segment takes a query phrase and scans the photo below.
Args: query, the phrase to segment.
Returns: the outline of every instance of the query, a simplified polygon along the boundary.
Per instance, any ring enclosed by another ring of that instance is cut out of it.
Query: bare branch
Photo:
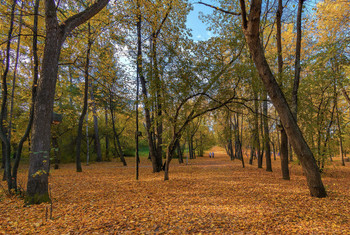
[[[223,9],[209,4],[201,2],[197,2],[197,4],[201,4],[212,8],[219,11],[224,12],[224,13],[233,15],[237,16],[241,15],[241,13],[233,12],[226,10]]]

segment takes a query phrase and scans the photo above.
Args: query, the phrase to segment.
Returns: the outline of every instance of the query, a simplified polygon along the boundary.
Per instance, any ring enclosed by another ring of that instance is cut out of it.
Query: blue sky
[[[206,30],[208,26],[199,19],[199,12],[203,12],[205,14],[211,14],[213,10],[212,8],[205,6],[201,4],[193,4],[193,9],[189,14],[187,18],[187,27],[191,29],[192,29],[193,40],[199,40],[197,41],[203,40],[207,40],[212,34],[211,32]],[[206,0],[202,2],[204,2],[210,4],[215,5],[216,1],[212,0]],[[193,3],[198,1],[191,1]]]

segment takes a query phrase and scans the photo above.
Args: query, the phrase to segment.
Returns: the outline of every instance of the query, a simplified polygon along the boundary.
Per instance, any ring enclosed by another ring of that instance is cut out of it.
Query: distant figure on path
[[[212,152],[212,158],[214,158],[214,152]]]
[[[211,152],[209,152],[209,158],[211,158]]]

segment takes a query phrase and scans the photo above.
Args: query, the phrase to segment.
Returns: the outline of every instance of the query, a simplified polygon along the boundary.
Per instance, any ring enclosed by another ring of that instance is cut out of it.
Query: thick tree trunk
[[[283,94],[274,77],[264,55],[264,50],[261,44],[259,36],[260,20],[261,7],[262,1],[260,0],[252,0],[249,17],[247,18],[244,0],[240,0],[242,12],[242,26],[249,49],[261,79],[279,115],[288,137],[300,161],[307,179],[307,181],[311,195],[317,197],[326,197],[327,195],[321,179],[321,176],[313,155],[302,134]]]
[[[42,69],[40,78],[37,89],[37,93],[34,108],[34,114],[32,140],[28,177],[27,188],[27,195],[26,202],[30,204],[50,201],[48,190],[49,156],[51,135],[50,130],[53,108],[56,83],[58,71],[58,64],[61,47],[67,35],[75,28],[88,20],[99,12],[108,4],[109,0],[99,0],[94,4],[87,8],[83,11],[67,19],[66,21],[59,25],[57,17],[57,8],[54,0],[45,0],[45,16],[46,30],[45,45],[42,63]]]
[[[37,92],[34,108],[34,115],[31,151],[30,157],[27,190],[27,203],[32,204],[50,201],[48,190],[49,156],[50,148],[51,125],[54,99],[58,67],[59,56],[62,43],[59,37],[59,31],[56,13],[55,6],[56,8],[54,1],[46,1],[46,32],[45,45],[42,65],[41,78],[38,83]]]

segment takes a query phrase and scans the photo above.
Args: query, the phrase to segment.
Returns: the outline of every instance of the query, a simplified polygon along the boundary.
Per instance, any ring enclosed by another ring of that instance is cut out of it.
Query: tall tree
[[[262,0],[251,0],[250,5],[250,11],[248,15],[247,13],[245,0],[240,0],[240,4],[242,21],[242,28],[250,51],[254,62],[265,87],[279,115],[288,137],[301,163],[306,176],[311,196],[320,197],[326,197],[327,195],[326,191],[322,182],[320,173],[314,158],[313,154],[305,140],[297,123],[291,111],[283,93],[275,79],[265,57],[264,49],[261,43],[259,32],[260,26],[260,20]]]
[[[48,192],[48,185],[49,163],[48,159],[50,148],[50,128],[53,109],[55,90],[58,71],[58,65],[61,48],[66,38],[75,28],[84,23],[99,12],[108,4],[109,0],[99,0],[81,12],[70,17],[60,24],[57,15],[58,7],[54,0],[45,0],[45,16],[46,32],[45,45],[42,62],[42,69],[40,78],[37,89],[36,101],[34,107],[34,116],[32,138],[32,152],[30,156],[27,189],[27,195],[26,202],[29,204],[39,203],[50,200]]]
[[[282,81],[283,73],[283,67],[282,46],[282,25],[281,21],[283,12],[283,7],[282,0],[278,0],[278,9],[276,13],[276,37],[277,43],[278,65],[278,77],[280,82]],[[281,165],[282,175],[283,179],[288,180],[290,179],[289,173],[288,158],[288,138],[286,133],[282,125],[279,125],[279,131],[281,132],[280,151]]]
[[[10,192],[12,188],[11,169],[11,162],[10,155],[11,149],[10,142],[7,136],[6,132],[6,128],[4,124],[7,114],[7,104],[8,94],[7,81],[7,77],[10,67],[10,55],[12,34],[14,26],[14,20],[15,10],[17,2],[18,1],[14,0],[11,5],[10,22],[10,26],[8,32],[6,51],[5,68],[2,77],[1,85],[2,91],[2,102],[0,116],[0,135],[3,145],[2,144],[3,150],[3,158],[5,158],[5,169],[4,173],[8,184],[8,189]]]
[[[295,118],[296,121],[297,119],[298,105],[298,90],[300,82],[301,62],[300,63],[301,51],[302,30],[302,26],[301,24],[302,18],[303,4],[305,0],[299,0],[298,5],[297,17],[296,28],[297,32],[295,58],[295,71],[293,87],[292,92],[292,102],[291,106],[292,112]]]
[[[90,57],[91,49],[93,42],[91,38],[90,24],[88,24],[87,48],[85,60],[84,73],[84,80],[85,78],[84,87],[83,107],[79,120],[77,133],[76,144],[76,171],[78,172],[82,172],[81,161],[81,157],[80,155],[81,151],[81,147],[83,127],[84,120],[88,109],[89,81],[89,77]],[[88,117],[87,120],[86,125],[88,125]]]

